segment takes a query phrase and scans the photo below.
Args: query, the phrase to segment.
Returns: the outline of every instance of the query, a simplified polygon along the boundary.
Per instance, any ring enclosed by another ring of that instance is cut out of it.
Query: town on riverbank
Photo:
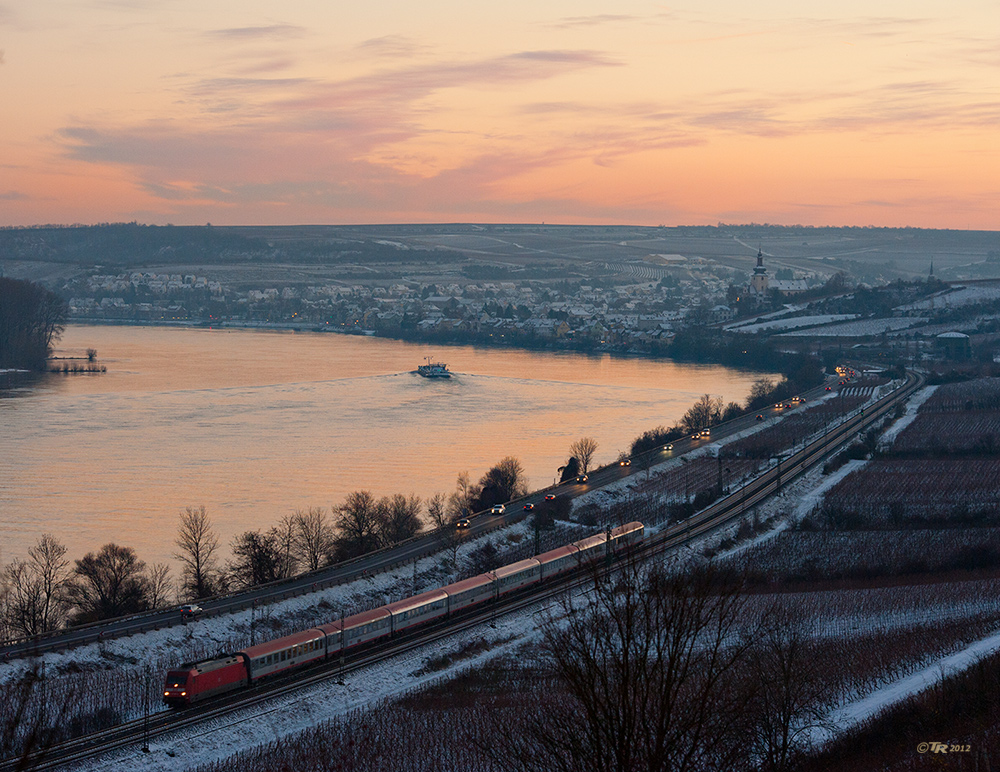
[[[1000,321],[1000,239],[993,233],[903,229],[736,226],[669,228],[501,225],[440,225],[325,227],[158,227],[133,224],[0,230],[0,270],[6,276],[37,281],[66,300],[68,321],[266,327],[346,332],[421,341],[647,355],[770,368],[777,364],[759,343],[770,339],[773,349],[828,353],[831,362],[851,347],[868,347],[876,357],[912,362],[933,359],[992,361]]]

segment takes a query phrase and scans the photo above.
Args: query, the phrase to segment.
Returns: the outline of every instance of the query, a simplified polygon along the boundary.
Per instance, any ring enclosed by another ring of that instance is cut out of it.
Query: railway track
[[[346,675],[385,658],[423,647],[494,619],[538,604],[591,581],[593,577],[586,572],[530,588],[527,592],[424,628],[341,659],[337,659],[297,672],[291,677],[258,685],[182,711],[163,711],[96,733],[64,742],[31,759],[29,769],[56,769],[68,764],[137,745],[148,747],[149,740],[179,730],[222,719],[230,720],[239,713],[257,710],[265,702],[317,684],[341,681]],[[849,417],[785,458],[778,456],[778,463],[714,504],[645,541],[642,550],[647,556],[668,551],[729,525],[741,517],[751,508],[809,469],[906,400],[925,382],[921,375],[910,373],[905,384],[876,403]],[[22,768],[20,760],[0,762],[0,772]]]

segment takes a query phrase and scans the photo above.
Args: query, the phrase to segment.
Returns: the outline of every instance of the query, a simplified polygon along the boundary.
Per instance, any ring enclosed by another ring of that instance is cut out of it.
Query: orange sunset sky
[[[249,224],[416,222],[543,222],[666,225],[750,222],[1000,229],[1000,4],[996,0],[795,2],[782,0],[657,3],[601,0],[476,2],[376,0],[360,3],[300,0],[0,0],[0,86],[5,115],[0,125],[0,225],[113,222]]]

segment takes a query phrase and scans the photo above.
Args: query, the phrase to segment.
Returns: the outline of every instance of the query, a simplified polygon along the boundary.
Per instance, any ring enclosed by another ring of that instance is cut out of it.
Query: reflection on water
[[[424,496],[453,489],[456,474],[467,469],[475,480],[504,455],[520,458],[534,487],[550,485],[573,440],[588,434],[598,440],[597,462],[609,462],[644,429],[675,422],[698,396],[707,392],[742,402],[756,375],[721,368],[634,359],[417,345],[394,341],[329,334],[163,328],[75,327],[67,328],[57,353],[74,356],[93,346],[109,371],[103,376],[46,376],[0,400],[0,517],[3,561],[23,555],[44,531],[64,540],[74,558],[111,540],[134,547],[146,562],[171,560],[178,513],[186,506],[206,505],[225,544],[243,530],[270,527],[279,517],[310,506],[334,507],[353,489],[368,488],[377,496],[401,492]],[[456,376],[448,380],[423,379],[413,371],[428,355],[447,362]]]

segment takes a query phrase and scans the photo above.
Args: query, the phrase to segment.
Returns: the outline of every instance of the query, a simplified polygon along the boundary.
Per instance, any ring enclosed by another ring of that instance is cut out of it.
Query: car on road
[[[471,524],[469,518],[462,518],[457,520],[455,524],[457,529],[469,528]]]
[[[672,451],[674,447],[673,443],[670,443],[664,446],[664,450],[668,451]]]
[[[501,504],[496,504],[490,509],[491,514],[504,514],[506,510],[505,505]]]
[[[551,493],[547,494],[544,498],[545,501],[553,501],[556,499],[556,495]]]
[[[526,511],[531,511],[535,509],[535,505],[532,503],[528,503],[524,505],[523,510]]]
[[[623,467],[632,465],[631,464],[631,460],[629,459],[623,459],[619,461],[619,466],[623,466]]]
[[[757,414],[754,420],[761,421],[765,420],[763,414]]]
[[[576,477],[576,482],[579,483],[584,483],[588,481],[590,477],[586,474],[581,474]]]
[[[832,387],[828,386],[826,386],[825,389],[825,391],[832,391]]]
[[[195,604],[184,604],[179,608],[182,618],[192,618],[203,612],[203,609],[199,606]]]

